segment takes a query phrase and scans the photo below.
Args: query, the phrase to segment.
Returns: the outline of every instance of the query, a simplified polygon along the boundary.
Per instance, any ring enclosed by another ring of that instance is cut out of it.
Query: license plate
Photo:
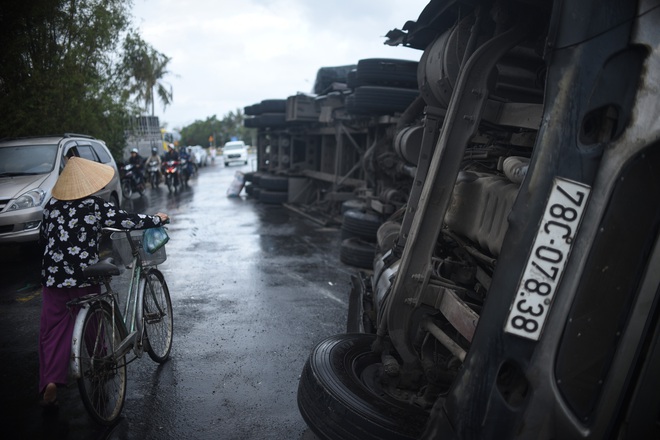
[[[545,211],[524,271],[517,289],[517,294],[511,306],[505,327],[505,332],[533,340],[539,339],[556,291],[559,285],[568,260],[571,249],[586,206],[590,191],[589,186],[562,178],[555,178]]]

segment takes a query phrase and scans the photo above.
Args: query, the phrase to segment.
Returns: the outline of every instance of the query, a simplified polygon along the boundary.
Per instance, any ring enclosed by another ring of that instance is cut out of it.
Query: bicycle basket
[[[144,230],[134,230],[130,232],[131,238],[140,255],[143,266],[154,266],[163,263],[166,259],[165,245],[161,247],[152,254],[145,251],[143,244]],[[113,232],[111,236],[113,251],[113,255],[116,261],[123,266],[127,266],[131,264],[133,259],[132,249],[125,232]]]

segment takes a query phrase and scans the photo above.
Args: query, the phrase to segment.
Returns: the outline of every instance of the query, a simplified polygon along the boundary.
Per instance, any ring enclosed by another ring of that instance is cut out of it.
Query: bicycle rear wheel
[[[168,288],[162,273],[156,269],[151,269],[146,272],[145,277],[146,281],[144,285],[143,300],[142,320],[144,327],[145,347],[152,360],[158,363],[164,363],[168,358],[171,350],[173,335],[173,321],[172,306]]]
[[[114,320],[110,304],[102,301],[92,303],[83,323],[80,359],[81,376],[77,381],[83,403],[91,417],[100,424],[111,425],[120,415],[124,404],[126,392],[126,367],[125,356],[115,359],[113,351],[121,342],[124,336]]]

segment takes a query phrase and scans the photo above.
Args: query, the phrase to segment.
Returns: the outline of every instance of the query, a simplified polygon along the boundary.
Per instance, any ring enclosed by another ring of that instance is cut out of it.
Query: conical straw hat
[[[98,191],[107,185],[113,178],[115,171],[112,167],[79,157],[71,157],[64,168],[52,190],[52,196],[60,200],[73,200],[82,198],[90,195]]]

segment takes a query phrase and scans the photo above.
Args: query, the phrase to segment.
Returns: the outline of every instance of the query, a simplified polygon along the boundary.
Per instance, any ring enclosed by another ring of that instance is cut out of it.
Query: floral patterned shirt
[[[45,242],[41,276],[43,286],[61,288],[74,287],[84,287],[92,285],[83,274],[83,269],[99,261],[99,245],[102,227],[110,227],[126,229],[143,229],[161,226],[161,217],[142,214],[132,214],[122,210],[96,196],[91,196],[71,201],[63,201],[53,198],[46,205],[43,212],[43,221],[41,227],[41,236]]]

